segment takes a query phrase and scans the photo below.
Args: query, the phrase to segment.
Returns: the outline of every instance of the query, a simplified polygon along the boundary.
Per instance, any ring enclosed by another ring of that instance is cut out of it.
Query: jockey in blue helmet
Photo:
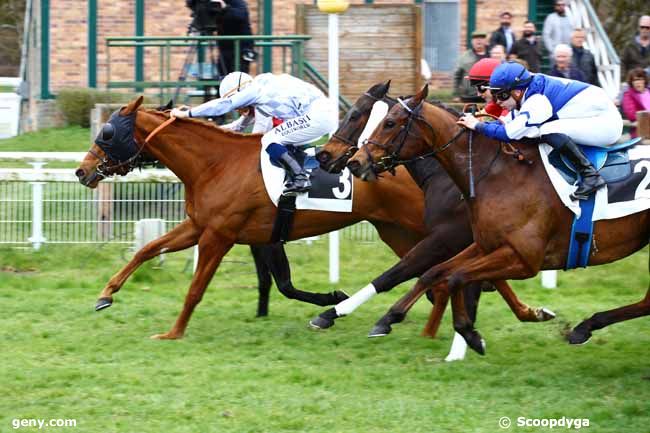
[[[514,62],[500,64],[493,72],[490,79],[490,87],[493,97],[500,106],[511,111],[504,124],[497,122],[480,122],[471,115],[466,115],[458,121],[459,124],[495,139],[507,142],[521,139],[525,137],[539,138],[567,157],[579,173],[581,181],[571,198],[582,200],[587,199],[590,194],[606,183],[577,144],[603,147],[607,147],[619,140],[622,130],[622,119],[613,102],[601,88],[577,81],[537,74],[532,74],[521,64]]]

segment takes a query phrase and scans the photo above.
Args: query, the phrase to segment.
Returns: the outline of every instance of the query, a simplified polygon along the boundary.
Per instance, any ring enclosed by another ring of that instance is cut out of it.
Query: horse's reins
[[[451,146],[464,132],[469,131],[469,168],[469,198],[475,198],[474,185],[486,176],[502,151],[506,154],[512,155],[517,161],[526,163],[530,165],[532,162],[527,160],[518,148],[509,143],[505,143],[501,142],[497,149],[497,151],[485,170],[483,170],[476,180],[474,179],[472,161],[472,147],[473,131],[463,127],[447,142],[429,152],[413,158],[404,160],[399,159],[399,154],[405,142],[412,124],[413,120],[418,120],[423,122],[432,132],[435,135],[434,129],[419,112],[422,106],[422,102],[415,109],[411,109],[404,101],[398,98],[398,101],[409,114],[408,124],[403,127],[404,133],[403,138],[396,150],[389,155],[383,157],[377,162],[372,164],[372,169],[375,173],[377,169],[384,169],[394,174],[394,169],[397,165],[406,164],[427,158],[443,152]],[[386,146],[372,140],[365,141],[381,148]],[[365,148],[369,160],[373,160],[369,150]],[[497,119],[496,116],[486,113],[480,115],[491,117]]]
[[[395,166],[402,164],[407,164],[428,158],[444,151],[454,143],[467,129],[461,127],[458,132],[445,144],[429,152],[410,159],[399,159],[399,155],[404,145],[409,134],[412,123],[415,120],[422,121],[431,131],[434,136],[436,130],[418,113],[422,106],[421,104],[414,110],[407,106],[401,98],[396,99],[409,114],[408,122],[400,131],[393,141],[403,134],[403,136],[397,147],[390,155],[384,156],[377,162],[373,164],[373,172],[376,168],[386,170],[393,174],[395,173]],[[377,141],[366,139],[364,143],[372,144],[381,148],[385,146]],[[368,149],[364,146],[366,152],[370,160],[373,160]]]

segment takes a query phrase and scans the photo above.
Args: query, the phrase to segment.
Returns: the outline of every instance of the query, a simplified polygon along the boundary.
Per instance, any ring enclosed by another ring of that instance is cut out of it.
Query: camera
[[[191,28],[197,30],[201,35],[211,34],[217,31],[217,21],[224,11],[223,2],[215,0],[186,0],[186,6],[192,10],[192,17],[193,19],[190,25]]]

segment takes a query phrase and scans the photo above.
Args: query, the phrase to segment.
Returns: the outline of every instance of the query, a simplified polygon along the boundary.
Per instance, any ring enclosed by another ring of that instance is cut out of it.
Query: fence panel
[[[165,220],[165,230],[168,231],[185,219],[184,188],[181,183],[170,181],[157,170],[149,170],[100,183],[97,189],[89,189],[75,181],[67,174],[59,173],[60,169],[42,170],[20,169],[20,176],[6,174],[11,170],[0,170],[0,244],[25,244],[41,242],[62,244],[85,243],[110,243],[132,244],[135,240],[135,223],[141,219],[156,218]],[[342,238],[360,242],[374,242],[378,240],[377,232],[370,223],[362,222],[341,230]],[[40,212],[34,213],[34,193],[37,189],[41,191]],[[39,233],[41,239],[33,238],[34,233]]]
[[[134,243],[135,222],[145,218],[162,218],[165,222],[165,229],[169,230],[179,223],[185,218],[184,200],[184,188],[178,183],[139,182],[117,183],[105,183],[95,190],[91,190],[77,183],[65,182],[42,182],[42,232],[46,243]],[[34,218],[33,211],[33,182],[3,181],[0,185],[0,244],[29,244],[33,231]]]

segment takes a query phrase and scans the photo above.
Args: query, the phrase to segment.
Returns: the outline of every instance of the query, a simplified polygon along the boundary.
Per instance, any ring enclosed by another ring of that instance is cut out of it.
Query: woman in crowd
[[[634,68],[628,73],[627,82],[629,86],[628,90],[624,93],[621,105],[624,116],[632,122],[636,122],[637,118],[635,114],[639,111],[650,111],[650,89],[648,89],[648,76],[642,68]],[[630,132],[632,138],[637,136],[636,127],[633,127]]]

